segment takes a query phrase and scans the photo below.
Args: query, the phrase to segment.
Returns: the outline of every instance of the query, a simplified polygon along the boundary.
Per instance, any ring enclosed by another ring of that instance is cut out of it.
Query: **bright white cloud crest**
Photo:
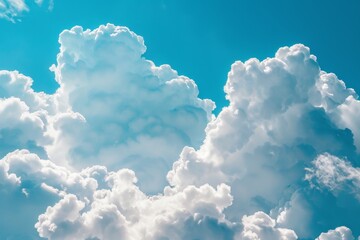
[[[109,24],[90,31],[77,26],[60,34],[60,49],[56,64],[51,67],[60,86],[54,95],[34,92],[31,87],[32,80],[16,72],[0,71],[0,156],[0,211],[11,218],[0,220],[1,231],[0,238],[26,239],[30,238],[67,239],[237,239],[246,240],[267,239],[353,239],[360,234],[360,230],[356,220],[360,213],[359,197],[360,177],[359,162],[360,138],[359,103],[356,93],[334,75],[321,71],[316,59],[304,45],[280,48],[274,57],[261,62],[256,59],[233,63],[225,89],[229,103],[216,118],[211,114],[215,104],[210,100],[199,99],[197,86],[194,81],[177,73],[168,65],[157,66],[142,56],[146,50],[143,39],[125,27],[119,27]],[[20,223],[24,228],[20,232],[13,228]],[[14,211],[16,205],[20,211]]]

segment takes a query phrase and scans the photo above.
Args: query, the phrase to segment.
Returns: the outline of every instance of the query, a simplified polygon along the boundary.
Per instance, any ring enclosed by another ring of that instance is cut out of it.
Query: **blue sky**
[[[196,81],[200,90],[200,96],[214,100],[218,106],[217,113],[226,103],[222,88],[225,84],[230,65],[236,60],[246,60],[252,57],[262,59],[272,56],[279,47],[302,43],[310,47],[313,53],[317,56],[323,70],[336,73],[339,78],[345,80],[348,86],[360,90],[360,83],[357,72],[358,58],[360,54],[360,4],[358,0],[340,1],[315,1],[307,0],[299,2],[295,1],[245,1],[237,0],[217,1],[182,1],[168,0],[102,1],[98,0],[90,1],[81,0],[77,1],[63,0],[55,3],[56,7],[51,11],[47,11],[45,6],[40,7],[35,6],[16,24],[6,21],[0,21],[1,36],[0,41],[0,69],[15,69],[35,79],[34,89],[52,92],[56,87],[53,74],[47,70],[55,61],[59,46],[57,41],[58,35],[62,30],[78,25],[91,29],[108,22],[128,27],[145,38],[145,43],[148,49],[145,56],[152,60],[157,64],[169,64],[181,74],[188,76]]]
[[[157,240],[161,239],[252,240],[351,240],[360,239],[360,110],[358,68],[360,49],[360,2],[356,0],[345,1],[235,1],[145,0],[141,1],[67,0],[0,0],[0,239],[51,239],[55,240],[96,239]]]

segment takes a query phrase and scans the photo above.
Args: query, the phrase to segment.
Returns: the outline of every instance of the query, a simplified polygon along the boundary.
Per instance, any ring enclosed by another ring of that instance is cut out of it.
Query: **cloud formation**
[[[197,236],[201,238],[214,239],[226,239],[231,233],[222,213],[223,208],[231,204],[231,199],[228,186],[220,185],[215,189],[205,185],[199,188],[189,187],[180,192],[167,191],[161,196],[148,197],[135,186],[136,178],[132,171],[124,169],[117,172],[112,172],[104,179],[111,189],[100,189],[93,193],[94,199],[89,203],[79,200],[76,195],[68,194],[54,206],[48,208],[44,214],[40,215],[36,227],[41,236],[53,239],[112,239],[116,238],[131,239],[185,239]]]
[[[322,71],[310,49],[300,44],[279,49],[274,57],[263,60],[251,59],[245,62],[236,61],[231,67],[225,88],[226,96],[230,103],[216,117],[211,114],[215,104],[210,100],[198,99],[198,90],[194,81],[179,74],[168,65],[157,66],[142,56],[146,50],[143,39],[127,28],[109,24],[93,30],[85,30],[78,26],[62,32],[59,37],[60,49],[56,63],[51,68],[60,87],[54,94],[37,93],[31,87],[33,80],[16,72],[0,71],[0,211],[11,218],[0,220],[0,238],[27,239],[42,237],[52,239],[235,239],[239,240],[278,239],[352,239],[360,234],[357,219],[360,213],[359,195],[360,179],[359,160],[360,144],[359,97],[333,74]],[[15,228],[20,222],[23,227],[19,233]]]
[[[354,168],[348,161],[340,159],[334,156],[327,154],[324,155],[321,155],[313,161],[313,167],[308,169],[307,168],[308,172],[306,176],[306,179],[311,182],[312,186],[321,189],[327,189],[335,195],[337,195],[341,192],[346,192],[353,195],[360,201],[360,197],[359,193],[360,187],[360,168]]]
[[[321,235],[315,240],[353,240],[355,239],[352,234],[351,230],[346,227],[339,227],[334,230],[329,230],[329,231],[325,233],[321,233]]]
[[[143,187],[149,192],[159,192],[166,184],[166,173],[178,156],[184,146],[199,147],[205,135],[204,129],[211,118],[214,105],[212,101],[199,99],[197,86],[194,81],[184,76],[180,76],[168,65],[157,66],[152,62],[142,57],[146,49],[143,39],[125,27],[119,27],[110,24],[91,31],[76,27],[62,32],[59,39],[60,45],[60,52],[57,57],[57,65],[52,67],[60,87],[56,94],[55,99],[58,104],[57,108],[64,113],[57,116],[53,123],[53,129],[56,133],[55,143],[47,146],[47,151],[51,160],[62,165],[74,167],[78,169],[95,164],[102,164],[113,170],[123,167],[138,169],[137,173]]]
[[[163,193],[153,196],[148,196],[139,189],[136,185],[137,180],[134,172],[128,169],[122,169],[116,172],[108,171],[105,167],[95,166],[85,169],[80,172],[72,172],[65,168],[57,166],[49,160],[44,160],[26,150],[11,152],[0,162],[0,176],[2,187],[1,198],[4,202],[0,206],[1,212],[13,217],[0,222],[4,230],[0,235],[3,239],[9,237],[16,239],[29,238],[36,238],[33,227],[34,219],[39,218],[35,226],[40,236],[50,239],[111,239],[121,237],[127,239],[232,239],[296,239],[296,234],[291,230],[277,227],[274,220],[262,212],[258,212],[251,216],[244,216],[241,222],[231,222],[226,219],[223,210],[232,204],[233,199],[228,186],[222,184],[214,188],[207,184],[199,187],[190,186],[180,191],[169,187],[165,188]],[[16,231],[19,220],[24,228],[20,232]],[[19,211],[12,211],[20,206]]]
[[[242,218],[243,230],[237,237],[237,239],[242,240],[270,239],[293,240],[297,239],[296,233],[292,230],[287,229],[283,228],[277,228],[275,220],[263,212],[257,212],[250,216],[246,216],[246,215]]]
[[[0,219],[1,230],[0,235],[0,239],[37,239],[37,235],[34,226],[39,215],[46,210],[47,206],[55,204],[59,200],[68,192],[75,193],[80,197],[85,198],[91,198],[93,192],[98,186],[96,180],[91,178],[86,177],[86,173],[74,173],[65,168],[57,166],[52,162],[48,160],[42,160],[37,155],[26,150],[17,150],[6,155],[0,162],[0,209],[4,217]],[[22,226],[20,231],[18,225]]]
[[[21,18],[23,14],[30,11],[30,7],[29,6],[26,2],[25,0],[0,0],[0,18],[3,18],[14,23],[20,21]],[[33,0],[35,1],[30,1],[32,5],[34,2],[36,5],[41,6],[44,2],[43,0]],[[47,0],[49,1],[45,1],[48,3],[48,8],[50,11],[53,7],[53,0]]]
[[[184,149],[179,160],[175,164],[167,176],[171,185],[181,189],[186,186],[208,183],[214,186],[220,183],[226,183],[231,187],[234,198],[233,204],[225,212],[230,219],[237,219],[239,215],[250,214],[260,210],[270,213],[276,219],[280,226],[293,229],[300,238],[314,238],[322,231],[341,225],[357,228],[355,220],[360,208],[357,196],[353,194],[357,189],[357,169],[359,156],[358,131],[360,122],[357,120],[356,109],[360,104],[354,91],[346,88],[345,84],[334,75],[321,71],[315,56],[310,54],[309,48],[299,44],[279,49],[274,58],[269,58],[261,62],[255,58],[244,62],[235,62],[232,66],[225,89],[230,105],[222,110],[218,117],[207,126],[204,144],[197,150],[190,148]],[[329,193],[324,193],[332,186],[338,186],[342,193],[349,197],[347,204],[339,202],[333,188]],[[305,179],[305,175],[309,179],[317,180],[317,189]],[[326,214],[327,209],[333,209],[334,216]],[[309,172],[305,170],[314,165],[318,167]],[[330,169],[341,167],[338,173]],[[340,160],[330,155],[347,159]],[[360,234],[358,228],[355,234]]]

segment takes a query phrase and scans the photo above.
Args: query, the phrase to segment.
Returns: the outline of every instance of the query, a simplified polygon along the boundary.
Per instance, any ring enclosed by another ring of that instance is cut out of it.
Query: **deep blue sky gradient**
[[[347,85],[360,92],[359,68],[360,44],[360,1],[356,0],[339,1],[309,0],[300,1],[288,0],[267,1],[263,0],[221,0],[198,1],[190,0],[134,0],[130,1],[118,0],[79,0],[75,1],[65,0],[55,0],[54,10],[50,12],[44,7],[32,6],[31,11],[24,16],[21,22],[14,24],[0,18],[0,69],[17,70],[34,79],[34,88],[39,91],[53,92],[57,87],[53,75],[48,69],[55,61],[59,46],[57,41],[59,33],[64,29],[77,25],[92,29],[109,22],[118,25],[124,25],[143,37],[148,48],[146,56],[158,65],[168,63],[181,74],[194,79],[200,88],[200,97],[213,99],[218,107],[217,112],[226,104],[223,89],[230,66],[236,60],[246,60],[252,57],[262,59],[273,56],[277,49],[282,46],[303,43],[311,48],[312,53],[316,55],[323,70],[336,73]]]

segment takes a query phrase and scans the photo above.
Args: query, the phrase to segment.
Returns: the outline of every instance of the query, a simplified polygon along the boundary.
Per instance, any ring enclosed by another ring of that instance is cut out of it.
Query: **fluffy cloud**
[[[36,93],[31,88],[32,80],[16,72],[0,71],[0,96],[2,97],[0,100],[0,113],[1,117],[0,122],[0,145],[1,143],[0,155],[1,159],[8,153],[17,149],[26,148],[42,156],[46,156],[44,146],[51,143],[52,139],[46,132],[48,128],[48,116],[51,111],[51,103],[50,96],[43,93]]]
[[[0,210],[7,216],[11,216],[0,223],[6,230],[2,231],[0,237],[5,238],[21,239],[28,238],[37,238],[33,228],[36,217],[39,221],[34,225],[42,238],[54,239],[111,239],[120,237],[130,239],[233,239],[244,240],[267,239],[281,239],[286,240],[297,239],[295,232],[291,230],[279,227],[274,219],[262,212],[257,212],[250,216],[243,216],[241,222],[231,222],[226,219],[224,209],[232,204],[233,198],[230,194],[230,188],[223,184],[214,188],[209,185],[204,185],[199,187],[189,186],[180,191],[169,187],[165,188],[163,194],[148,196],[136,186],[137,179],[133,171],[126,169],[122,169],[117,172],[108,172],[105,167],[95,166],[85,169],[80,172],[72,172],[47,160],[42,160],[35,154],[23,150],[12,152],[0,161],[1,200]],[[20,232],[13,228],[20,222],[23,227]],[[19,210],[14,212],[15,207]],[[39,216],[40,212],[45,212]]]
[[[47,209],[45,213],[39,216],[39,220],[36,226],[41,236],[53,239],[112,239],[116,238],[137,239],[187,239],[187,235],[192,238],[196,236],[209,239],[226,239],[232,235],[231,225],[225,221],[222,210],[231,204],[232,198],[229,192],[230,188],[222,184],[215,189],[206,184],[198,188],[189,187],[180,192],[176,192],[170,189],[166,189],[163,195],[148,197],[135,185],[136,177],[132,171],[124,169],[117,172],[111,172],[105,177],[105,181],[108,185],[108,189],[99,189],[93,193],[94,199],[87,203],[78,199],[77,196],[71,194],[67,195],[55,205]]]
[[[220,185],[215,188],[205,185],[198,188],[190,186],[179,192],[167,187],[162,195],[148,196],[139,189],[136,185],[137,180],[133,171],[126,169],[122,169],[117,172],[109,172],[105,167],[95,166],[85,169],[80,172],[73,172],[48,160],[44,160],[26,150],[19,150],[6,155],[0,162],[0,209],[6,218],[1,218],[0,225],[3,229],[0,234],[0,238],[23,239],[37,239],[34,224],[41,237],[52,239],[111,239],[121,237],[128,239],[186,239],[194,237],[212,239],[227,239],[232,238],[238,226],[226,220],[222,211],[233,202],[229,187],[225,185]],[[18,224],[23,228],[18,232]]]
[[[123,169],[116,172],[108,172],[105,167],[95,166],[79,172],[72,172],[47,160],[41,160],[37,155],[24,150],[11,152],[0,161],[1,199],[0,209],[2,213],[12,218],[3,218],[0,224],[3,228],[0,237],[18,239],[37,238],[33,226],[37,219],[36,228],[41,236],[50,239],[111,239],[121,237],[128,239],[191,239],[195,238],[218,239],[281,239],[297,239],[293,231],[276,227],[274,220],[264,213],[259,212],[251,216],[243,217],[242,223],[233,223],[226,220],[223,210],[231,204],[233,199],[230,193],[230,188],[223,184],[214,188],[208,185],[204,185],[200,187],[189,186],[181,191],[167,187],[162,195],[148,196],[140,190],[136,185],[137,180],[133,171],[127,169]],[[15,227],[20,223],[23,227],[21,231],[16,231]],[[55,204],[49,207],[45,210],[46,206]]]
[[[292,230],[281,228],[276,228],[276,223],[274,219],[273,219],[263,212],[257,212],[250,216],[245,216],[242,218],[243,230],[237,238],[243,240],[251,240],[264,239],[270,240],[274,239],[279,240],[296,240],[298,235]]]
[[[116,171],[120,166],[136,169],[142,188],[149,192],[157,193],[166,185],[166,174],[184,146],[200,147],[205,134],[204,129],[211,118],[214,105],[212,101],[199,99],[197,86],[194,81],[184,76],[180,76],[168,65],[157,66],[142,56],[146,49],[142,38],[125,27],[119,27],[109,24],[92,31],[77,27],[64,31],[60,36],[59,41],[61,45],[56,64],[52,68],[61,87],[54,95],[34,92],[31,87],[32,83],[31,79],[16,72],[0,71],[0,93],[4,100],[0,102],[4,124],[0,125],[0,141],[4,147],[0,151],[1,157],[13,150],[25,148],[60,165],[80,170],[85,167],[100,163]]]
[[[191,79],[180,75],[168,65],[157,66],[142,56],[146,49],[142,39],[125,27],[117,27],[110,24],[91,31],[83,31],[79,26],[63,32],[59,40],[61,46],[57,65],[52,67],[61,88],[53,95],[33,92],[31,79],[16,72],[0,71],[0,112],[2,117],[0,121],[0,133],[2,173],[4,180],[4,189],[15,189],[10,192],[4,190],[4,200],[9,207],[3,210],[10,216],[10,211],[15,208],[10,203],[16,197],[27,210],[14,216],[13,221],[2,222],[1,226],[7,226],[7,231],[2,233],[4,237],[12,236],[16,238],[34,237],[32,226],[36,218],[47,206],[55,203],[57,199],[65,194],[75,194],[80,201],[90,201],[93,193],[86,195],[87,200],[82,197],[80,189],[66,184],[66,179],[85,174],[81,169],[88,167],[85,172],[98,171],[98,167],[91,167],[95,164],[103,164],[114,170],[124,167],[130,167],[136,170],[141,181],[140,186],[148,191],[159,193],[166,184],[166,173],[185,145],[200,146],[204,137],[205,126],[212,117],[211,112],[214,107],[213,101],[197,99],[198,92],[196,84]],[[21,234],[8,226],[16,226],[15,220],[21,218],[27,227]],[[20,157],[30,155],[20,164],[14,164],[14,156]],[[36,195],[45,196],[43,201],[34,202]],[[108,186],[102,179],[96,182],[101,187]],[[101,176],[107,174],[106,168],[100,166]],[[18,152],[14,150],[24,148],[30,150]],[[35,172],[26,173],[22,169],[30,169]],[[51,161],[40,160],[39,156],[45,159],[50,157]],[[79,169],[73,174],[73,168]],[[43,175],[49,171],[51,175]]]
[[[0,18],[3,18],[14,23],[18,21],[20,21],[20,17],[26,12],[30,10],[29,6],[26,2],[25,0],[0,0]],[[40,6],[42,5],[44,1],[42,0],[36,0],[32,1],[37,5]],[[53,5],[53,0],[48,0],[50,1],[47,1],[49,6],[50,7],[47,8],[52,9]]]
[[[0,211],[10,218],[0,220],[0,238],[24,239],[42,237],[53,239],[227,239],[251,240],[260,239],[352,239],[360,234],[357,222],[360,211],[359,197],[360,103],[354,90],[346,88],[345,84],[333,74],[322,71],[308,48],[300,44],[279,49],[274,57],[263,60],[251,59],[245,62],[236,62],[232,65],[225,88],[226,96],[230,103],[216,118],[212,115],[213,101],[199,99],[197,86],[193,80],[179,74],[168,65],[157,66],[142,56],[146,50],[143,39],[127,28],[109,24],[93,30],[87,30],[77,27],[62,32],[59,39],[60,49],[56,64],[51,67],[60,86],[56,93],[51,95],[34,92],[31,87],[32,80],[16,72],[0,71],[0,158]],[[24,226],[21,232],[14,229],[19,223]]]
[[[47,160],[41,160],[37,155],[25,150],[18,150],[6,155],[0,162],[0,210],[4,217],[0,219],[1,230],[0,235],[0,239],[35,239],[37,235],[34,226],[37,220],[39,214],[45,211],[47,206],[54,204],[67,193],[76,193],[80,199],[91,199],[93,191],[99,186],[95,179],[88,176],[89,171],[95,172],[96,168],[88,169],[81,173],[75,173],[71,172],[65,168],[57,166],[52,162]],[[20,232],[18,226],[22,226]]]
[[[315,240],[353,240],[355,239],[352,234],[351,230],[346,227],[339,227],[334,230],[331,230],[326,233],[321,233],[321,235]]]
[[[208,185],[198,187],[190,186],[180,191],[167,187],[162,195],[148,196],[140,190],[136,185],[137,180],[133,171],[127,169],[123,169],[116,172],[108,172],[105,167],[95,166],[79,172],[72,172],[47,160],[42,160],[35,154],[24,150],[12,152],[0,161],[0,178],[2,187],[0,208],[2,213],[12,218],[4,218],[0,223],[5,230],[1,232],[1,237],[18,239],[31,238],[36,238],[33,227],[37,219],[36,228],[41,236],[50,239],[111,239],[121,237],[128,239],[191,239],[195,238],[218,239],[284,239],[297,239],[293,231],[276,227],[274,220],[264,213],[259,212],[251,216],[243,217],[242,223],[233,223],[226,220],[223,210],[231,204],[233,199],[230,193],[230,188],[223,184],[214,188]],[[20,222],[23,227],[20,232],[13,228]],[[45,210],[46,206],[55,204],[49,207]],[[14,212],[15,207],[19,210]]]
[[[125,27],[119,27],[110,24],[91,31],[76,27],[61,33],[59,40],[61,45],[60,52],[57,57],[57,65],[52,67],[60,86],[56,97],[62,111],[72,111],[79,115],[63,115],[56,119],[53,126],[56,132],[56,143],[48,146],[47,151],[52,161],[80,169],[93,164],[103,164],[113,170],[122,167],[128,167],[136,170],[142,187],[151,192],[159,192],[166,183],[166,173],[178,156],[184,146],[199,147],[205,135],[204,130],[211,117],[211,112],[214,107],[213,101],[199,99],[197,86],[194,81],[184,76],[180,76],[169,65],[155,66],[154,63],[142,57],[146,49],[142,38]]]
[[[356,194],[349,195],[348,206],[337,199],[338,195],[326,195],[323,189],[328,187],[325,183],[315,190],[304,178],[310,175],[306,170],[312,163],[320,155],[325,153],[346,158],[348,163],[325,161],[329,165],[343,166],[341,173],[332,176],[326,167],[316,170],[313,174],[322,175],[321,171],[326,172],[320,180],[333,179],[337,185],[345,187],[343,193],[356,192],[357,184],[357,170],[350,165],[357,165],[359,145],[356,141],[360,125],[356,110],[360,105],[354,90],[346,88],[345,84],[334,75],[321,71],[315,56],[310,54],[309,48],[302,45],[280,48],[274,58],[269,58],[261,62],[255,58],[244,62],[235,62],[232,66],[225,89],[230,105],[222,110],[218,117],[207,126],[204,144],[199,149],[185,148],[178,161],[174,163],[173,168],[168,174],[169,184],[180,189],[189,185],[201,185],[207,182],[215,186],[221,182],[231,186],[234,202],[225,212],[230,219],[236,219],[239,215],[250,214],[260,210],[271,213],[277,220],[280,226],[294,229],[300,238],[315,238],[321,231],[341,225],[346,225],[357,228],[354,221],[360,209]],[[323,213],[331,207],[340,217]]]

